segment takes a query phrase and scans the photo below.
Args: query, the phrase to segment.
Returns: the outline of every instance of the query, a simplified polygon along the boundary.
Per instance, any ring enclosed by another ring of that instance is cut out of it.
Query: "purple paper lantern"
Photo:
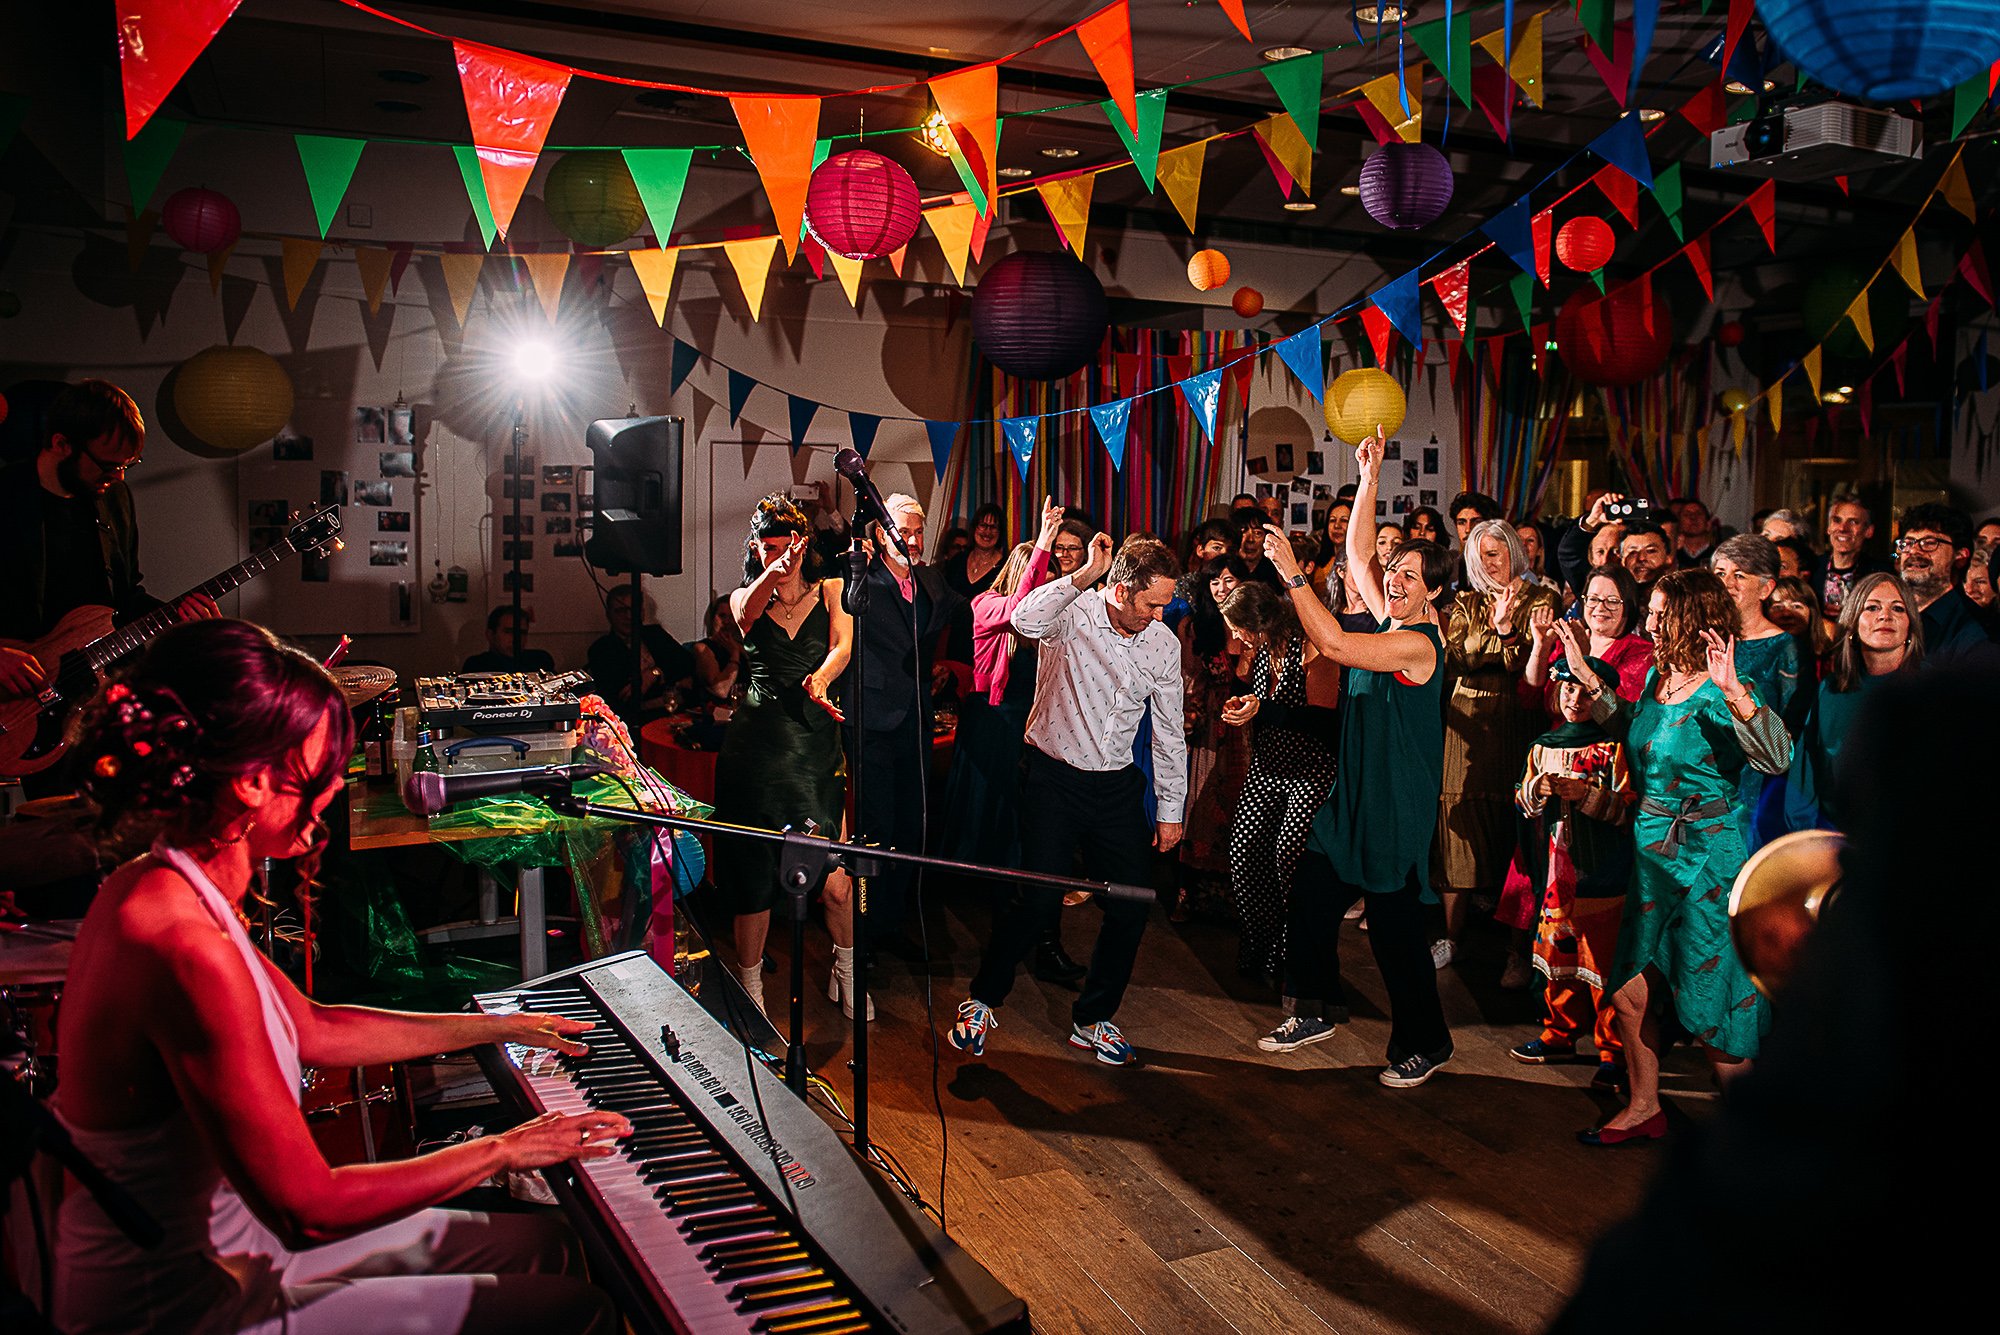
[[[919,189],[910,175],[901,165],[871,150],[857,149],[830,156],[812,173],[804,206],[807,229],[830,251],[851,259],[874,259],[892,254],[913,239],[921,220]]]
[[[240,239],[241,227],[239,211],[230,199],[216,191],[200,187],[192,187],[178,191],[168,198],[161,210],[161,222],[169,237],[185,250],[203,254],[214,254],[226,249]]]
[[[1368,213],[1381,225],[1394,229],[1414,229],[1429,225],[1441,216],[1453,194],[1454,178],[1446,157],[1428,144],[1396,142],[1383,145],[1363,166],[1359,181],[1360,197]]]
[[[1066,252],[1015,252],[996,263],[979,282],[972,296],[972,321],[975,340],[988,360],[1005,372],[1023,379],[1045,381],[1065,378],[1089,364],[1103,343],[1108,323],[1108,303],[1101,283],[1091,270]]]

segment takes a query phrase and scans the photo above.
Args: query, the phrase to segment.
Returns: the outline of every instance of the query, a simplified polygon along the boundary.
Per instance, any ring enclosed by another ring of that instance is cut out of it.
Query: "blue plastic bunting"
[[[804,443],[814,418],[821,405],[813,401],[794,395],[788,395],[788,408],[791,448],[794,454]]]
[[[1010,450],[1014,457],[1022,479],[1025,483],[1031,461],[1036,448],[1040,418],[1036,415],[1001,419],[1001,425]]]
[[[758,383],[752,377],[730,368],[727,372],[727,393],[730,425],[735,426],[751,392]]]
[[[1523,271],[1534,273],[1536,268],[1532,228],[1531,197],[1525,194],[1482,225],[1481,231],[1495,243]]]
[[[851,440],[854,448],[864,459],[869,455],[882,419],[879,415],[850,411],[848,414]]]
[[[1989,359],[1988,352],[1989,340],[1987,331],[1981,330],[1975,349],[1973,360],[1979,390],[1983,393],[1989,389]]]
[[[1131,399],[1127,398],[1104,404],[1091,406],[1089,412],[1094,426],[1116,470],[1122,470],[1128,437]]]
[[[700,354],[697,348],[675,337],[672,348],[670,371],[670,393],[676,393],[699,361]]]
[[[1420,272],[1416,269],[1411,269],[1370,296],[1370,301],[1384,313],[1399,333],[1413,346],[1421,345],[1425,336],[1421,320],[1420,301]]]
[[[955,421],[936,421],[926,420],[925,426],[930,445],[937,477],[942,479],[948,464],[950,454],[962,424]]]
[[[1273,344],[1275,350],[1295,376],[1316,401],[1322,400],[1324,391],[1324,368],[1321,327],[1315,325]]]
[[[1641,82],[1642,69],[1653,41],[1658,19],[1659,0],[1634,0],[1632,21],[1633,35],[1628,102],[1635,97]]]
[[[1588,150],[1622,171],[1649,190],[1653,188],[1654,178],[1640,120],[1636,113],[1626,113],[1587,145]],[[1526,227],[1526,214],[1524,210],[1522,227]]]
[[[1215,443],[1216,418],[1219,402],[1222,368],[1215,368],[1179,382],[1179,388],[1200,422],[1211,444]]]

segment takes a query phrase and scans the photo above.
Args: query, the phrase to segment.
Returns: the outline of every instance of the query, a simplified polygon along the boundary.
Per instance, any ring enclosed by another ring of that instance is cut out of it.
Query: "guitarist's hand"
[[[40,691],[45,681],[45,675],[42,666],[33,654],[21,649],[0,646],[0,697],[32,697]]]
[[[184,595],[175,605],[176,616],[183,621],[220,618],[221,614],[216,602],[208,595],[196,592]]]

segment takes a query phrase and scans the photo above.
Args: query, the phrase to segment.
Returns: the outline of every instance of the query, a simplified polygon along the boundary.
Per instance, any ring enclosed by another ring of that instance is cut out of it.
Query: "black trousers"
[[[910,853],[925,852],[925,790],[931,758],[930,738],[921,718],[912,712],[894,729],[867,729],[848,732],[850,774],[858,776],[860,787],[856,815],[858,838]],[[895,938],[903,931],[914,872],[907,868],[890,868],[868,881],[867,945]]]
[[[1063,876],[1073,875],[1076,856],[1081,853],[1086,873],[1092,879],[1139,885],[1150,883],[1153,831],[1145,817],[1142,799],[1146,779],[1135,765],[1104,773],[1080,770],[1028,746],[1023,761],[1021,803],[1023,868]],[[995,1008],[1005,1003],[1019,966],[1044,935],[1047,919],[1060,911],[1060,890],[1015,886],[997,904],[991,939],[969,989],[972,998]],[[1149,912],[1149,904],[1102,899],[1103,918],[1080,995],[1072,1007],[1073,1022],[1084,1027],[1114,1017],[1129,983]]]
[[[1368,936],[1388,994],[1392,1025],[1387,1055],[1390,1065],[1413,1055],[1433,1055],[1451,1050],[1452,1040],[1442,1012],[1421,891],[1414,872],[1403,889],[1391,894],[1367,894]],[[1283,991],[1297,999],[1297,1014],[1321,1019],[1329,1005],[1345,1004],[1338,961],[1338,935],[1344,913],[1365,891],[1338,879],[1325,856],[1308,847],[1297,865],[1288,911]]]

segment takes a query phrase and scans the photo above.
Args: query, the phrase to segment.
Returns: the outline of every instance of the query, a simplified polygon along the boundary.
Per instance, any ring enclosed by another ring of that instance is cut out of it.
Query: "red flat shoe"
[[[1667,1127],[1663,1109],[1632,1128],[1614,1129],[1607,1126],[1577,1132],[1578,1143],[1591,1147],[1610,1147],[1658,1140],[1665,1136]]]

